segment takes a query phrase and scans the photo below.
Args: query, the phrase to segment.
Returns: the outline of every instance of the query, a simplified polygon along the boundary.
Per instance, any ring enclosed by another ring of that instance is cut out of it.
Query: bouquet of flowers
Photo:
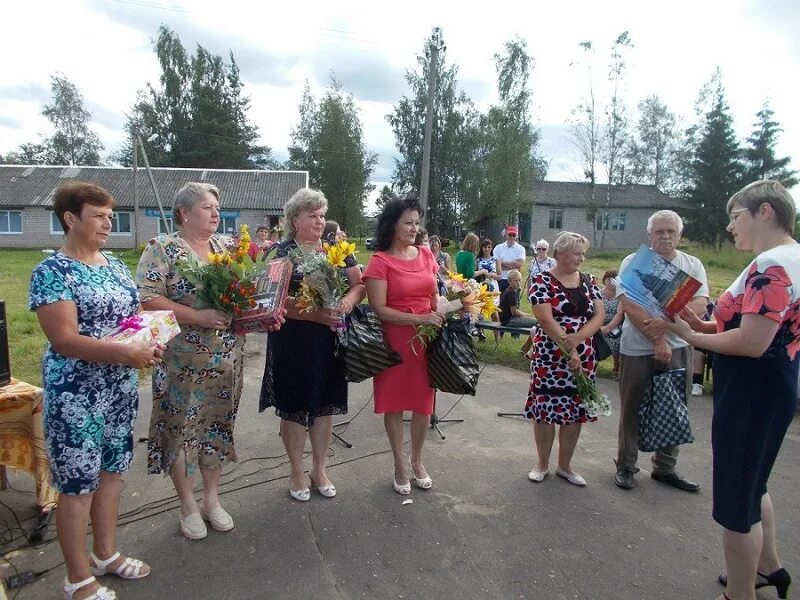
[[[338,309],[342,299],[349,289],[348,281],[340,270],[346,267],[345,259],[350,255],[356,253],[356,245],[343,240],[334,244],[324,243],[321,251],[306,251],[299,246],[288,254],[303,276],[300,286],[295,298],[296,306],[300,312],[310,312],[321,308],[330,309]]]
[[[588,417],[593,418],[604,416],[610,416],[611,412],[611,404],[606,394],[601,394],[594,383],[590,379],[580,365],[572,372],[575,379],[577,394],[582,398],[582,404]],[[568,360],[570,352],[564,344],[558,344],[563,359]]]
[[[490,319],[492,315],[499,311],[495,300],[499,296],[498,292],[490,291],[486,283],[479,283],[473,279],[467,279],[460,274],[448,271],[448,278],[444,281],[445,287],[445,294],[440,299],[440,306],[436,309],[447,317],[457,314],[466,314],[472,321],[482,316],[486,319]],[[415,355],[420,344],[425,349],[428,344],[436,339],[439,333],[439,328],[431,324],[416,325],[416,331],[410,342]]]
[[[198,307],[215,309],[230,313],[236,317],[255,306],[254,294],[256,290],[255,280],[265,268],[265,264],[252,258],[249,254],[251,240],[247,226],[241,225],[237,245],[219,252],[208,252],[208,264],[201,264],[192,254],[187,254],[185,260],[178,263],[177,267],[183,276],[198,288],[197,296]]]

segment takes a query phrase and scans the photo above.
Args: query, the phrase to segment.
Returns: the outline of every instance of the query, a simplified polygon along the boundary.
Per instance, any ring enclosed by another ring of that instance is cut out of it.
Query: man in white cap
[[[525,249],[521,244],[517,243],[518,229],[516,226],[510,225],[505,228],[505,242],[494,246],[493,255],[500,264],[501,274],[501,278],[499,282],[499,290],[501,294],[509,285],[508,278],[509,270],[522,270],[526,256]]]

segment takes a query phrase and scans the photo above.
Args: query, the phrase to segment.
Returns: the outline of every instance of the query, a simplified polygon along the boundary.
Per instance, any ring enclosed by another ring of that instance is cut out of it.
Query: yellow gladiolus
[[[464,276],[456,272],[448,271],[448,278],[454,281],[461,282],[466,282],[466,280]]]

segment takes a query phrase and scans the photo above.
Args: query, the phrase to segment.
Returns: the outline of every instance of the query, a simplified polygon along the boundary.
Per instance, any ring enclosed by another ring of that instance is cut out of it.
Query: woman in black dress
[[[693,346],[714,352],[714,410],[712,426],[713,465],[713,517],[723,528],[723,546],[727,570],[719,579],[727,588],[721,599],[753,599],[756,587],[776,586],[780,598],[786,598],[791,578],[779,561],[776,547],[774,510],[767,488],[767,482],[782,442],[797,408],[797,376],[800,359],[800,246],[792,237],[796,219],[795,203],[784,187],[776,181],[765,180],[750,184],[732,196],[727,205],[730,222],[727,229],[732,233],[737,248],[753,251],[756,257],[719,299],[714,310],[715,322],[707,322],[685,310],[670,328]]]
[[[299,288],[303,275],[294,266],[286,308],[286,322],[279,331],[269,334],[259,411],[273,405],[281,420],[280,431],[291,465],[289,492],[297,501],[309,501],[310,490],[305,481],[303,459],[307,430],[312,444],[312,464],[309,474],[310,483],[321,495],[331,498],[337,493],[326,472],[327,453],[332,433],[332,415],[347,413],[347,382],[334,354],[335,331],[343,316],[364,299],[365,289],[355,257],[351,255],[346,258],[343,275],[347,277],[349,288],[338,309],[322,309],[300,312],[293,298]],[[283,208],[287,229],[287,239],[277,245],[275,258],[289,256],[291,250],[309,253],[321,251],[327,201],[321,192],[305,188],[296,192]]]

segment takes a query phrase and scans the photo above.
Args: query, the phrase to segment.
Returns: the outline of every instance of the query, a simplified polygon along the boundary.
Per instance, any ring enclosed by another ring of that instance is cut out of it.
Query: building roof
[[[308,172],[303,171],[234,170],[212,169],[152,168],[152,174],[164,208],[170,209],[175,192],[186,183],[192,181],[211,183],[220,189],[222,210],[247,209],[263,210],[276,214],[281,212],[286,201],[299,189],[308,185]],[[104,188],[114,197],[118,208],[134,208],[134,176],[132,168],[112,167],[26,166],[0,165],[0,207],[52,206],[52,200],[55,190],[61,185],[69,181],[78,181],[94,183]],[[157,203],[146,170],[139,167],[136,176],[136,184],[140,207],[156,207]]]
[[[524,195],[523,200],[544,206],[590,206],[590,185],[586,182],[571,182],[543,181],[534,183],[533,188]],[[687,206],[685,202],[671,197],[665,194],[652,185],[631,184],[619,186],[612,186],[611,208],[683,209]],[[607,184],[597,184],[595,189],[596,203],[600,206],[604,206],[607,192]]]

